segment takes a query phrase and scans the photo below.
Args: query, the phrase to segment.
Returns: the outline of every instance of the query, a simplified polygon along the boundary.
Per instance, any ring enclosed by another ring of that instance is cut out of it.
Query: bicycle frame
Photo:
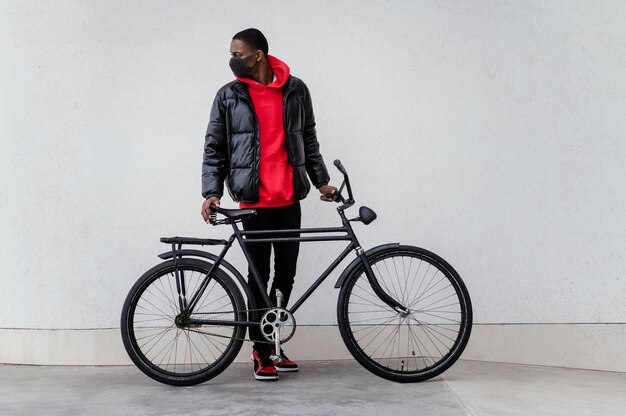
[[[196,292],[188,303],[181,300],[182,320],[184,324],[221,325],[248,326],[259,324],[254,321],[210,320],[189,318],[209,283],[211,273],[218,267],[235,240],[237,240],[250,267],[253,279],[250,283],[255,284],[260,290],[265,305],[258,305],[269,309],[273,306],[266,289],[256,268],[247,245],[271,242],[314,242],[337,241],[349,241],[348,245],[313,283],[288,311],[293,314],[326,279],[347,256],[354,249],[363,263],[366,274],[375,293],[392,308],[401,312],[406,312],[406,308],[388,295],[379,285],[372,271],[364,251],[361,247],[349,221],[357,220],[348,220],[343,211],[347,207],[345,203],[337,209],[342,221],[342,227],[310,228],[271,230],[243,230],[238,227],[236,222],[231,223],[234,232],[225,243],[224,247]],[[185,296],[184,280],[177,276],[177,289]],[[323,234],[327,235],[313,236],[300,236],[300,234]],[[265,235],[271,237],[261,238]]]
[[[356,221],[367,225],[376,219],[376,213],[366,206],[359,207],[356,218],[346,218],[345,210],[355,205],[348,176],[340,161],[333,162],[345,179],[339,188],[322,188],[322,199],[338,203],[337,211],[341,219],[339,227],[316,228],[245,230],[241,224],[259,213],[253,209],[226,209],[207,201],[203,204],[203,217],[212,225],[231,224],[233,233],[225,239],[185,237],[161,237],[160,242],[172,245],[170,250],[159,255],[163,262],[144,272],[130,290],[122,308],[121,330],[124,346],[129,356],[141,371],[155,380],[172,385],[191,385],[206,381],[221,373],[237,356],[244,341],[261,342],[275,345],[269,358],[279,363],[283,357],[281,344],[292,338],[296,328],[294,315],[353,249],[356,255],[343,270],[333,287],[341,288],[337,301],[337,325],[342,338],[351,355],[370,372],[387,379],[402,382],[422,381],[441,374],[459,358],[468,341],[472,323],[472,309],[468,292],[458,273],[441,257],[425,249],[400,243],[381,244],[364,252],[351,224]],[[266,275],[261,275],[253,260],[253,244],[284,243],[323,242],[344,241],[338,248],[340,252],[311,284],[289,308],[282,293],[267,293]],[[235,241],[239,244],[250,269],[247,280],[225,257]],[[218,246],[208,250],[188,248],[182,245]],[[261,336],[253,331],[246,336],[247,328],[258,327]]]

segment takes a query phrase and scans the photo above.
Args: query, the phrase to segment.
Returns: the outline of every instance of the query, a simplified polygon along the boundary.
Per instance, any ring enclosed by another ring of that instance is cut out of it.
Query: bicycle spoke
[[[147,355],[158,343],[173,326],[174,328],[174,324],[173,324],[163,330],[156,335],[152,337],[152,340],[154,340],[154,343],[146,352]],[[139,348],[142,348],[150,342],[151,341],[147,341]]]
[[[144,303],[145,302],[152,306],[157,310],[163,314],[162,316],[171,316],[167,314],[168,313],[164,311],[146,299],[144,299]],[[147,311],[147,308],[146,309]]]
[[[393,345],[399,333],[400,323],[398,323],[398,325],[394,327],[393,331],[383,342],[390,338],[391,336],[391,339],[383,351],[381,355],[381,359],[384,359],[386,354],[387,350],[390,350],[390,354],[388,359],[387,362],[387,366],[389,366],[391,361],[393,350],[394,350]],[[381,343],[377,350],[373,351],[371,355],[374,356],[376,352],[383,344]]]
[[[217,302],[222,300],[223,299],[228,297],[228,294],[224,294],[224,295],[217,299],[212,300],[208,303],[207,304],[203,304],[201,307],[197,308],[197,310],[201,310],[208,307]],[[208,298],[204,301],[208,302]],[[229,299],[226,300],[230,301]],[[224,307],[223,305],[222,308]]]
[[[384,306],[380,305],[374,303],[370,301],[369,301],[361,296],[354,294],[352,295],[354,296],[366,302],[367,302],[373,306],[382,307]],[[389,311],[395,313],[392,309],[388,307]]]
[[[378,321],[386,319],[385,317],[377,317],[375,318],[366,319],[360,320],[351,320],[351,323],[356,324],[364,323],[367,322]],[[392,318],[394,318],[397,316],[393,315]],[[381,324],[380,322],[377,324]]]
[[[411,293],[413,293],[413,288],[415,287],[415,283],[419,280],[418,278],[421,267],[423,263],[423,260],[419,260],[419,262],[415,274],[411,280],[411,285],[408,290],[407,293],[408,298],[412,300]],[[419,292],[419,284],[418,287],[417,292]]]
[[[361,298],[373,306],[384,309],[394,312],[392,308],[381,300],[373,291],[371,286],[366,289],[357,284],[354,286],[361,290],[360,295],[367,296],[372,299],[366,299],[362,297]],[[355,293],[352,293],[353,296],[358,297]],[[351,303],[356,304],[355,301]],[[368,284],[370,282],[365,282]]]
[[[373,330],[367,333],[362,335],[359,341],[377,330],[381,331],[385,330],[394,319],[397,319],[397,316],[394,315],[387,318],[388,319],[382,318],[378,318],[381,319],[386,319],[384,320],[386,321],[373,323],[369,325],[362,325],[364,324],[356,325],[362,327],[369,328],[373,328]],[[378,333],[375,337],[375,339],[378,335]],[[366,322],[368,321],[364,321],[362,322]]]
[[[419,303],[421,301],[423,302],[424,300],[429,298],[444,290],[449,289],[450,289],[450,286],[445,286],[436,291],[428,295],[429,296],[421,297],[426,294],[426,292],[422,294],[422,296],[420,296],[418,301],[415,303]],[[448,282],[444,275],[444,277],[439,281],[441,281]],[[453,293],[449,296],[453,296],[457,294],[456,293]]]
[[[164,319],[162,318],[155,318],[153,319],[138,320],[134,321],[134,323],[135,325],[139,323],[144,323],[148,322],[161,321]]]
[[[202,294],[203,302],[201,305],[196,307],[197,310],[203,310],[201,309],[210,305],[208,305],[204,304],[207,302],[211,299],[210,295],[213,289],[217,284],[218,283],[214,280],[209,283],[205,289],[204,293]],[[213,288],[209,288],[209,287],[212,283],[213,284]],[[224,296],[228,296],[226,293]],[[197,304],[200,303],[199,301]]]
[[[373,266],[372,270],[374,274],[379,282],[380,285],[385,289],[386,293],[391,294],[389,295],[393,294],[393,292],[388,286],[379,269],[377,264],[373,264]],[[367,284],[371,286],[368,279],[367,278],[367,277],[364,272],[359,280],[364,279]],[[376,269],[375,273],[374,269]]]
[[[377,311],[376,310],[372,311],[352,311],[351,314],[355,314],[372,313],[388,313],[390,312],[385,310],[381,310]]]
[[[177,309],[178,307],[174,301],[165,294],[165,288],[162,279],[158,279],[158,281],[161,287],[160,288],[156,285],[154,285],[156,290],[157,290],[162,294],[164,299],[168,301],[168,302],[172,308],[172,312],[175,314],[177,313]]]
[[[200,334],[207,338],[207,339],[216,349],[220,349],[214,344],[217,343],[225,347],[225,349],[229,345],[225,343],[220,341],[219,338],[213,337],[215,338],[208,338],[208,337],[212,336],[212,335],[199,331]]]
[[[387,264],[385,260],[382,261],[383,265],[387,273],[386,274],[389,281],[389,286],[390,286],[392,290],[389,294],[392,295],[395,299],[399,298],[397,289],[395,286],[395,284],[390,272],[389,271]],[[380,280],[384,281],[388,280],[382,275],[384,274],[380,273]],[[377,270],[379,270],[378,267]]]
[[[414,340],[421,358],[424,363],[425,368],[431,367],[431,366],[435,364],[435,361],[428,355],[428,351],[425,346],[421,341],[418,335],[415,331],[411,330],[411,335]],[[429,364],[426,362],[426,358],[431,358],[433,364]],[[420,343],[424,349],[424,353],[420,347]],[[416,361],[416,366],[417,364],[417,359]]]
[[[429,308],[434,305],[435,305],[440,302],[450,298],[456,296],[456,293],[451,293],[451,294],[443,298],[441,298],[429,304],[422,307],[421,309]],[[457,304],[459,303],[457,302],[456,302]]]
[[[369,345],[374,341],[387,329],[388,329],[388,326],[382,326],[382,328],[380,328],[378,333],[364,346],[363,345],[363,350],[366,350]],[[372,357],[376,351],[383,345],[381,341],[381,343],[371,354]],[[384,341],[389,338],[389,334],[387,337],[382,340]]]
[[[189,298],[191,299],[196,292],[198,288],[200,285],[201,280],[202,279],[199,278],[195,279],[195,284],[193,285],[193,289],[190,291],[188,293]],[[192,271],[192,273],[192,278],[194,275]],[[190,281],[192,280],[194,279],[190,279]]]
[[[147,327],[139,329],[142,331],[151,331],[160,330],[162,331],[155,335],[154,334],[150,334],[139,337],[136,337],[136,340],[139,341],[143,340],[147,338],[151,338],[153,339],[158,336],[170,329],[175,325],[171,325],[171,326],[164,328]],[[140,346],[142,347],[147,344],[147,342]]]
[[[194,348],[196,349],[197,355],[199,355],[203,359],[206,364],[210,364],[209,363],[203,355],[201,351],[193,341],[192,336],[190,333],[188,336],[189,341]]]
[[[166,321],[170,321],[172,320],[172,316],[171,315],[167,315],[156,313],[146,308],[142,305],[137,305],[137,308],[139,308],[147,312],[136,312],[135,315],[146,316],[156,316],[160,317],[164,320]]]
[[[391,261],[391,265],[392,263],[394,269],[396,278],[398,282],[398,290],[401,291],[402,285],[402,284],[400,280],[400,275],[397,268],[396,262],[392,257]],[[404,302],[404,296],[400,296],[395,299],[402,300],[400,301]],[[402,292],[398,292],[401,293],[402,295]]]
[[[444,329],[448,331],[455,332],[453,333],[458,334],[458,331],[439,325],[435,324],[431,324],[422,322],[414,317],[411,317],[414,321],[418,323],[419,326],[425,328],[429,328],[429,331],[432,331],[454,342],[456,340],[453,338],[451,338],[447,335],[442,333],[437,330],[434,329],[435,327],[439,329]]]
[[[172,340],[167,344],[163,347],[163,351],[168,345],[172,345],[169,350],[169,354],[164,354],[163,358],[160,362],[159,364],[160,366],[167,356],[168,357],[170,357],[174,348],[177,343],[177,339],[179,335],[179,331],[177,327],[176,329],[176,334]],[[160,352],[155,355],[155,360],[160,354]],[[169,362],[169,358],[168,359]]]

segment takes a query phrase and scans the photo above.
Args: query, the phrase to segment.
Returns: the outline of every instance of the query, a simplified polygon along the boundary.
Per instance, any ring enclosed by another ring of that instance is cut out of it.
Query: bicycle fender
[[[345,281],[359,264],[361,264],[361,260],[358,256],[350,263],[342,273],[336,283],[334,288],[341,288]],[[397,248],[401,245],[398,243],[387,243],[369,249],[365,253],[368,258],[373,255],[378,254],[378,253],[391,248]]]
[[[245,279],[234,266],[222,258],[220,265],[227,269],[238,281],[245,294],[248,301],[248,309],[256,309],[256,304],[253,296]],[[213,261],[214,263],[218,258],[218,256],[214,254],[199,250],[187,249],[182,249],[175,252],[181,256],[193,256],[202,257]],[[173,251],[168,251],[157,256],[165,260],[168,259],[173,258]]]

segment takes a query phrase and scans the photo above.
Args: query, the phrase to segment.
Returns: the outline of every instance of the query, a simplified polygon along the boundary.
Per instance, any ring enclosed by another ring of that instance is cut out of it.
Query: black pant
[[[270,275],[270,259],[272,246],[274,250],[274,275],[269,295],[274,306],[276,306],[275,290],[279,289],[283,295],[282,307],[286,307],[293,286],[299,249],[299,242],[283,242],[271,243],[255,243],[246,245],[263,283],[267,287]],[[301,228],[301,212],[300,203],[297,202],[288,206],[276,208],[257,208],[257,215],[242,222],[244,230],[262,230],[295,229]],[[264,306],[262,295],[256,284],[249,267],[248,276],[248,281],[258,309]],[[249,335],[252,340],[266,340],[257,326],[249,328]],[[271,346],[267,344],[255,343],[254,348],[266,352]],[[268,238],[268,235],[262,235],[257,238]],[[291,234],[288,236],[298,236],[298,234]],[[277,234],[271,237],[279,237]]]

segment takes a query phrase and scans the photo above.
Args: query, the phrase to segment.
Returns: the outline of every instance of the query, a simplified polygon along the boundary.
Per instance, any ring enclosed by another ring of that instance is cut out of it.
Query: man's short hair
[[[252,47],[262,51],[267,59],[269,46],[267,40],[260,30],[254,28],[250,28],[239,32],[233,36],[233,40],[238,40],[242,41]]]

